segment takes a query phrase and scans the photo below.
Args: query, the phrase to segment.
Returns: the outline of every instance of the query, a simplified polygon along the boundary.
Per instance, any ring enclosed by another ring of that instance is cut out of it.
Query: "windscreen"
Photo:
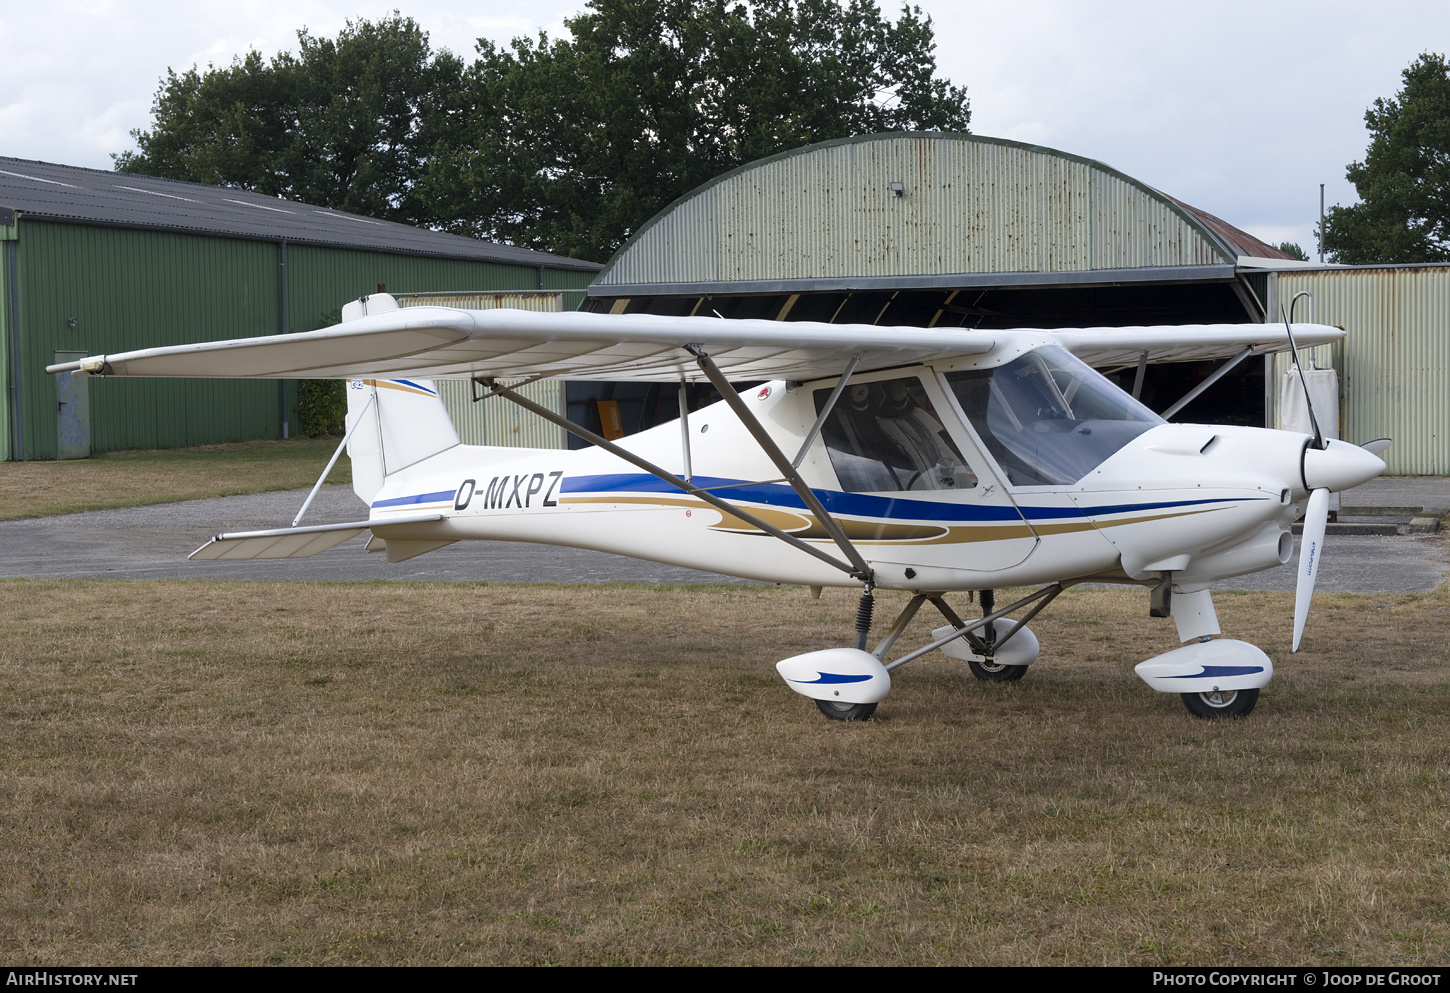
[[[1034,350],[995,369],[948,373],[946,378],[973,427],[1014,486],[1069,484],[1078,481],[1135,437],[1165,421],[1066,350],[1056,345]]]

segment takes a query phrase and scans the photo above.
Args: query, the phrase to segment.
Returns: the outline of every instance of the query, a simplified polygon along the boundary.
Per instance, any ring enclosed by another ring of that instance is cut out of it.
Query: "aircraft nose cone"
[[[1345,490],[1369,481],[1384,472],[1386,465],[1380,458],[1358,446],[1340,440],[1330,440],[1324,450],[1307,447],[1304,452],[1302,466],[1303,480],[1307,490],[1323,488],[1335,492]]]

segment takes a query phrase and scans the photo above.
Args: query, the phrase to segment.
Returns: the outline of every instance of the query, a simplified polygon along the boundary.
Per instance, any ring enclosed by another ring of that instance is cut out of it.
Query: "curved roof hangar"
[[[722,316],[826,320],[925,326],[1068,326],[1263,320],[1263,293],[1240,263],[1246,258],[1285,260],[1287,256],[1251,235],[1101,163],[1057,150],[971,134],[893,133],[838,140],[800,148],[744,165],[692,191],[652,218],[623,245],[590,287],[588,308],[621,312],[719,312]]]

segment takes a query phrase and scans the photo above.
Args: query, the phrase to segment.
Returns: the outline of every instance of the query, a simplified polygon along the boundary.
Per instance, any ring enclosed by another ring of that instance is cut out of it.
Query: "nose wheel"
[[[1207,719],[1240,717],[1245,716],[1253,710],[1260,692],[1256,689],[1232,690],[1180,694],[1185,707],[1196,716]]]
[[[816,704],[821,713],[831,719],[841,721],[863,721],[869,719],[877,708],[877,703],[861,704],[850,704],[836,701],[822,700],[817,699]]]
[[[1000,664],[993,661],[980,661],[973,659],[968,659],[969,670],[977,679],[986,681],[1003,682],[1016,681],[1022,679],[1027,674],[1028,666]]]
[[[891,689],[891,670],[936,650],[969,663],[972,673],[979,679],[1002,682],[1021,680],[1031,662],[1038,657],[1038,641],[1025,624],[1067,587],[1059,583],[1036,591],[1000,611],[991,610],[992,593],[983,592],[984,618],[966,623],[943,601],[941,593],[916,593],[904,607],[873,653],[865,650],[871,624],[874,598],[869,587],[863,594],[857,610],[857,647],[820,650],[784,659],[776,664],[776,670],[793,690],[814,700],[820,713],[828,719],[848,722],[870,720],[879,702]],[[922,606],[929,602],[937,606],[949,625],[932,630],[934,641],[883,664],[883,659]],[[1006,615],[1030,604],[1035,604],[1020,621],[1004,621]],[[986,644],[974,633],[986,629]]]

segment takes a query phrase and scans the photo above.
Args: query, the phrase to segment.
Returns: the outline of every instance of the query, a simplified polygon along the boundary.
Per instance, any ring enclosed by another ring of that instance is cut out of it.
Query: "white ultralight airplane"
[[[1149,589],[1151,616],[1173,616],[1182,647],[1143,662],[1134,670],[1156,691],[1179,694],[1190,711],[1205,718],[1247,715],[1272,675],[1272,661],[1255,645],[1222,638],[1208,587],[1217,581],[1285,564],[1292,555],[1291,523],[1305,513],[1294,635],[1297,651],[1322,547],[1329,495],[1380,475],[1385,441],[1363,447],[1293,432],[1167,422],[1092,368],[1144,369],[1147,362],[1225,359],[1223,367],[1165,414],[1171,415],[1230,367],[1250,356],[1334,342],[1345,332],[1325,326],[1280,324],[986,331],[399,306],[381,293],[347,305],[340,325],[312,332],[142,350],[50,366],[73,375],[348,379],[347,447],[355,492],[371,507],[367,520],[317,526],[292,527],[217,536],[190,556],[199,559],[306,558],[370,530],[367,548],[395,563],[462,540],[524,541],[588,548],[775,583],[862,587],[854,644],[779,661],[779,675],[831,719],[864,720],[890,690],[891,671],[936,649],[963,661],[981,680],[1019,680],[1040,651],[1027,622],[1067,587],[1084,582],[1136,584]],[[680,420],[611,443],[519,395],[517,381],[542,377],[681,383]],[[433,383],[466,378],[589,441],[594,447],[571,451],[461,445]],[[914,593],[879,643],[867,651],[875,588]],[[924,603],[944,617],[931,643],[887,660],[895,642]],[[724,400],[694,412],[686,409],[685,381],[714,383]],[[961,590],[979,593],[982,617],[965,621],[944,598]],[[999,609],[992,591],[1025,585],[1041,588]],[[770,381],[737,395],[730,381]]]

